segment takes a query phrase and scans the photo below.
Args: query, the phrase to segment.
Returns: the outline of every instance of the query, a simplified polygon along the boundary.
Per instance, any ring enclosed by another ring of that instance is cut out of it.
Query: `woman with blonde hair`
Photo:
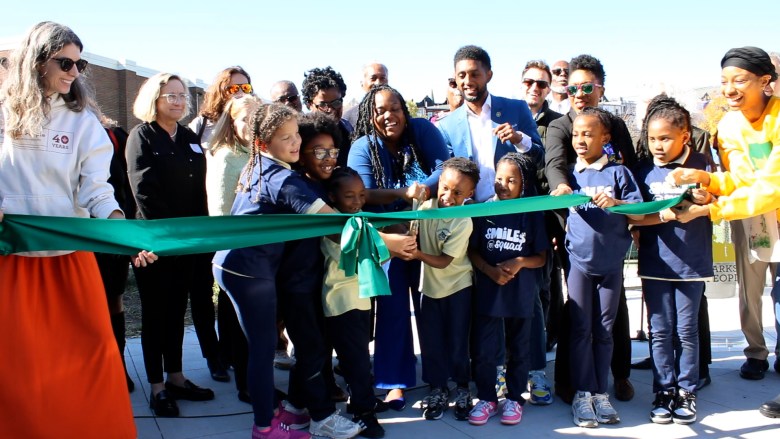
[[[0,256],[0,327],[0,352],[5,353],[0,365],[0,408],[0,437],[23,437],[136,438],[136,432],[122,364],[111,329],[105,293],[94,255],[83,251],[46,251]],[[0,222],[4,213],[69,217],[124,218],[107,180],[113,147],[100,123],[92,98],[81,74],[88,64],[81,56],[83,44],[71,28],[52,22],[41,22],[33,27],[10,57],[8,73],[0,91]],[[134,265],[145,266],[157,259],[156,255],[143,251],[133,258]]]
[[[126,153],[130,185],[137,204],[137,218],[146,220],[166,218],[204,216],[208,215],[205,184],[206,160],[195,133],[179,123],[190,112],[190,94],[182,78],[169,73],[159,73],[149,78],[141,87],[134,103],[133,114],[143,122],[132,129],[127,142]],[[192,301],[193,319],[204,356],[211,361],[217,354],[217,342],[214,330],[214,312],[211,300],[213,280],[209,268],[210,254],[162,257],[154,266],[134,269],[140,295],[142,314],[142,327],[141,340],[147,379],[151,385],[150,406],[157,416],[174,417],[179,415],[176,399],[199,401],[214,399],[214,391],[194,385],[182,374],[182,346],[184,331],[184,318],[189,294]],[[163,367],[168,376],[167,382],[163,383]]]

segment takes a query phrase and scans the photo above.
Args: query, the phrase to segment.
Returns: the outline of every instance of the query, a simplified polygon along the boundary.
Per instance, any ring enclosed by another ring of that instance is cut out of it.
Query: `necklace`
[[[169,135],[171,139],[171,140],[175,140],[175,137],[177,133],[178,129],[178,122],[175,126],[174,131],[171,135],[170,133]]]

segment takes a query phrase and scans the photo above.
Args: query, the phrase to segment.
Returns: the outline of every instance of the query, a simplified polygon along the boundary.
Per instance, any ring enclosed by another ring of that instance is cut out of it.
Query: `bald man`
[[[299,93],[297,88],[293,82],[286,80],[282,80],[273,84],[270,91],[270,97],[273,102],[286,105],[301,113],[302,110],[302,105]]]
[[[373,85],[383,85],[388,83],[388,71],[386,65],[379,63],[368,63],[363,68],[363,76],[360,84],[363,91],[367,93]],[[354,106],[345,112],[342,117],[350,122],[350,123],[354,128],[357,124],[359,104]]]

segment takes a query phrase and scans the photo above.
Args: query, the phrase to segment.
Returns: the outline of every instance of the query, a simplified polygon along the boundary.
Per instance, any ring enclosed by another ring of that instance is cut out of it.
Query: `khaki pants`
[[[765,284],[767,269],[771,271],[772,282],[774,282],[777,264],[760,261],[749,262],[749,253],[742,221],[731,221],[732,242],[734,246],[739,292],[739,304],[741,327],[748,345],[744,350],[745,357],[761,360],[766,360],[769,354],[763,334],[762,309],[762,298]]]

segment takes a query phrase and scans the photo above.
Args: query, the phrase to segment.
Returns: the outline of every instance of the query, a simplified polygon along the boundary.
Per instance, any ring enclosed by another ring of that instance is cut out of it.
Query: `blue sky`
[[[523,65],[530,59],[544,59],[550,63],[586,52],[602,60],[607,74],[606,95],[610,98],[635,96],[662,83],[669,89],[719,85],[719,61],[728,48],[753,45],[780,52],[780,25],[765,20],[775,15],[769,8],[719,0],[700,5],[693,2],[660,0],[648,2],[602,0],[589,2],[562,0],[555,2],[500,1],[458,2],[400,0],[374,3],[366,1],[273,1],[189,2],[136,0],[131,2],[34,0],[17,4],[26,6],[3,8],[3,25],[0,29],[0,41],[23,35],[34,23],[50,19],[70,26],[84,41],[85,51],[110,58],[134,60],[139,66],[161,71],[170,71],[209,83],[222,68],[239,63],[252,75],[257,92],[265,98],[273,81],[287,78],[300,85],[305,70],[330,65],[342,73],[348,86],[347,99],[362,97],[359,85],[361,65],[376,59],[389,66],[390,83],[407,98],[419,100],[432,91],[437,101],[443,101],[447,78],[453,75],[453,54],[461,45],[476,44],[485,48],[492,57],[494,77],[488,88],[495,94],[515,97]]]

